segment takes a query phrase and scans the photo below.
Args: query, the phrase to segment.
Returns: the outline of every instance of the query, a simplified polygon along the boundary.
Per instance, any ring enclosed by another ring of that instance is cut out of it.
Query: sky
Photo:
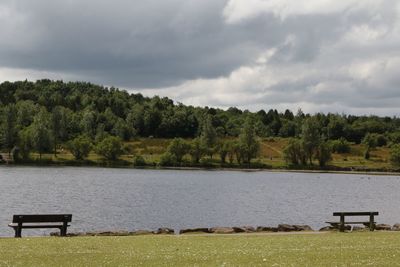
[[[254,111],[273,108],[282,111],[289,109],[296,111],[300,108],[307,113],[328,112],[400,116],[400,1],[395,0],[158,0],[0,0],[0,81],[33,80],[45,78],[69,81],[86,81],[107,86],[113,86],[149,96],[157,95],[170,97],[175,101],[190,105],[226,108],[233,106]]]

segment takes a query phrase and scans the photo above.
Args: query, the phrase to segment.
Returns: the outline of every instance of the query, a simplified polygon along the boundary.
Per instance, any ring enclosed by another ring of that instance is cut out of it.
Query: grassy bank
[[[39,154],[31,154],[32,161],[23,163],[34,165],[57,165],[80,166],[99,166],[122,167],[133,166],[133,163],[135,155],[140,155],[145,159],[147,166],[152,168],[157,167],[161,156],[166,150],[171,140],[171,139],[143,138],[124,143],[126,153],[121,156],[119,161],[111,162],[104,161],[100,156],[94,153],[90,154],[87,160],[83,161],[76,161],[68,150],[59,149],[57,157],[52,154],[44,154],[41,161],[38,160]],[[398,170],[391,165],[389,159],[389,148],[385,147],[381,147],[371,151],[370,159],[364,159],[365,146],[352,144],[350,153],[342,154],[333,153],[333,159],[325,170],[338,171],[359,171],[382,172],[397,172]],[[317,161],[313,166],[304,167],[306,168],[288,166],[284,159],[283,151],[288,142],[288,139],[282,138],[264,138],[261,143],[261,150],[258,159],[253,162],[252,168],[310,170],[319,170]],[[189,156],[185,156],[184,160],[183,167],[208,168],[237,168],[241,169],[249,167],[244,165],[232,164],[228,164],[221,165],[219,157],[216,153],[211,161],[209,158],[205,163],[195,164],[191,163]]]
[[[185,236],[148,236],[126,237],[88,237],[66,238],[28,238],[16,239],[10,238],[0,239],[0,266],[136,266],[140,265],[151,266],[396,266],[400,265],[400,254],[398,247],[400,240],[400,233],[386,232],[377,232],[371,233],[363,232],[361,233],[346,233],[271,235]]]

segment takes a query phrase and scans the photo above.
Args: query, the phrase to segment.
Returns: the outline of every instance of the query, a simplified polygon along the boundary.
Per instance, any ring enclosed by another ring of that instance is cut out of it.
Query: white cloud
[[[372,9],[379,5],[383,1],[377,0],[312,0],[301,1],[297,0],[229,0],[224,10],[224,17],[228,23],[236,23],[246,19],[253,18],[262,14],[269,13],[281,18],[281,20],[294,15],[329,14],[343,12],[350,9],[354,9],[367,8]]]
[[[90,81],[90,77],[85,76],[85,77],[67,73],[63,72],[39,71],[41,70],[30,69],[8,68],[0,67],[0,83],[6,81],[12,81],[31,80],[50,79],[55,80],[78,81],[76,80],[83,81]]]

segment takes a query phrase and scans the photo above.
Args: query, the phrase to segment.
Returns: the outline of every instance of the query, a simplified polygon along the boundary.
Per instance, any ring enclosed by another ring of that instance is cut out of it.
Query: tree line
[[[400,143],[400,119],[395,117],[361,116],[328,113],[306,114],[300,110],[294,113],[289,110],[282,112],[273,109],[253,112],[232,107],[225,110],[211,107],[196,107],[177,103],[166,97],[145,97],[140,94],[133,94],[113,87],[109,88],[84,82],[69,82],[45,80],[32,81],[4,82],[0,84],[0,150],[10,153],[16,147],[21,158],[28,158],[32,151],[40,154],[52,152],[56,154],[61,145],[71,151],[77,159],[84,158],[91,149],[108,159],[112,160],[122,153],[121,141],[128,141],[138,137],[175,138],[167,152],[161,159],[165,162],[180,162],[182,153],[190,156],[194,162],[198,162],[205,156],[212,158],[217,152],[222,161],[235,161],[246,163],[257,155],[257,137],[279,137],[292,138],[285,152],[286,159],[294,164],[310,164],[316,158],[320,161],[320,165],[326,164],[330,157],[328,152],[346,150],[347,142],[368,144],[369,148]],[[184,139],[192,139],[189,145]]]

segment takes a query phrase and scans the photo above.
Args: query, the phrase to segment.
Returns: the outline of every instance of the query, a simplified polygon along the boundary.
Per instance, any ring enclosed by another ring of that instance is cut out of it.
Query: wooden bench
[[[345,224],[362,224],[368,227],[369,227],[370,231],[374,231],[376,223],[374,220],[374,216],[378,216],[380,212],[335,212],[334,211],[333,216],[340,216],[340,221],[338,222],[325,222],[330,224],[335,227],[339,227],[340,232],[344,232],[345,228]],[[369,216],[369,221],[347,221],[346,223],[345,218],[347,216]]]
[[[67,228],[71,225],[67,224],[72,221],[72,214],[40,214],[36,215],[13,215],[13,222],[8,225],[13,228],[15,232],[15,237],[21,237],[21,233],[23,228],[35,229],[42,228],[56,228],[60,229],[60,236],[66,236]]]

